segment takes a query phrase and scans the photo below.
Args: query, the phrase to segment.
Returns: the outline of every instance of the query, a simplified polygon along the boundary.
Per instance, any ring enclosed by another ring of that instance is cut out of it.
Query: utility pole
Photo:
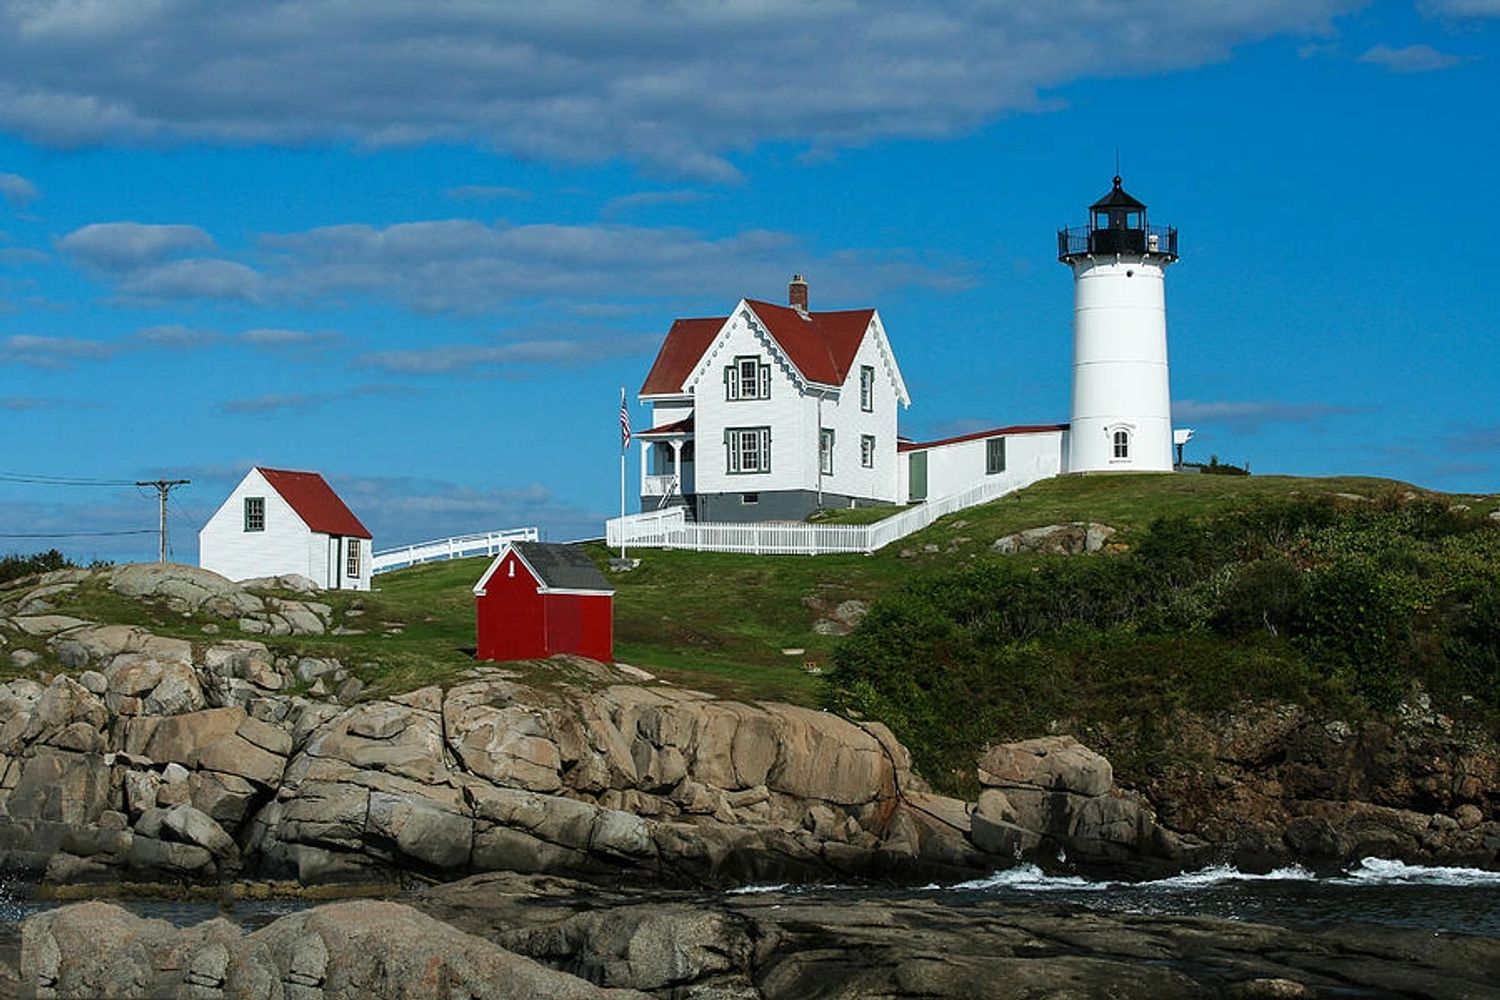
[[[159,498],[160,520],[159,534],[160,550],[159,561],[163,564],[167,562],[168,544],[167,510],[168,496],[172,488],[190,483],[190,480],[172,480],[160,479],[153,481],[138,481],[134,484],[141,487],[149,486],[154,487],[158,492]]]

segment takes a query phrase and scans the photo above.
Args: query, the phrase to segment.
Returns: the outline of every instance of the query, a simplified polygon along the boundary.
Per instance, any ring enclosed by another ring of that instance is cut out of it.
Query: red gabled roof
[[[669,394],[680,393],[687,378],[726,321],[727,317],[711,318],[679,319],[674,322],[640,391],[640,395]]]
[[[1000,436],[1051,432],[1068,430],[1070,424],[1057,424],[1029,425],[1015,425],[987,430],[926,442],[898,441],[898,452],[916,451],[974,440]]]
[[[328,534],[372,539],[371,534],[318,473],[281,470],[257,467],[262,476],[293,509],[311,530]]]
[[[796,309],[753,300],[746,301],[802,374],[811,381],[828,385],[843,385],[874,313],[874,309],[800,313]]]
[[[800,313],[796,309],[755,300],[745,300],[803,377],[813,382],[828,385],[843,385],[874,313],[874,309]],[[726,322],[728,317],[681,319],[674,322],[640,391],[641,395],[681,393],[684,383]]]

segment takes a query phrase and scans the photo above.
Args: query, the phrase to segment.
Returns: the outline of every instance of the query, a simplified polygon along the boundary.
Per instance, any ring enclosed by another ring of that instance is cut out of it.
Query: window
[[[986,442],[986,474],[1004,473],[1006,466],[1006,438],[990,438]]]
[[[244,502],[244,532],[260,532],[265,530],[265,497],[245,497]]]
[[[876,438],[872,435],[861,435],[861,466],[867,468],[874,468],[874,462],[876,443]]]
[[[347,538],[347,555],[346,576],[351,579],[360,577],[361,549],[359,538]]]
[[[768,399],[770,395],[770,365],[762,363],[757,356],[736,357],[734,363],[725,367],[724,374],[726,400]]]
[[[742,493],[741,496],[742,504],[747,505],[759,504],[759,492],[751,492],[749,493]]]
[[[1112,435],[1113,449],[1113,458],[1117,460],[1129,459],[1129,452],[1130,436],[1127,430],[1115,430]]]
[[[875,379],[875,372],[872,366],[860,366],[860,393],[861,409],[866,412],[873,412],[873,399]]]
[[[833,460],[835,433],[832,429],[824,428],[820,430],[819,449],[820,471],[822,475],[832,475],[834,471]]]
[[[727,456],[726,469],[729,474],[765,473],[770,471],[770,429],[766,427],[750,428],[728,428],[725,433],[725,440]]]

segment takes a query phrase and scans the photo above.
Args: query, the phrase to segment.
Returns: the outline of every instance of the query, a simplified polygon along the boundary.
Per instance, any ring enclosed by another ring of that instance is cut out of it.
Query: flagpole
[[[623,563],[626,557],[626,460],[631,441],[630,422],[625,388],[621,385],[620,394],[620,426],[621,442],[620,465],[620,559]]]

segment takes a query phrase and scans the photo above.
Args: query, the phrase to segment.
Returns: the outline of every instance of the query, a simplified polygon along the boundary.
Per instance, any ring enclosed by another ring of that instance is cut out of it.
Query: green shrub
[[[37,573],[48,572],[70,567],[75,565],[57,550],[53,549],[46,552],[29,555],[10,554],[0,558],[0,583]]]
[[[1276,635],[1289,634],[1298,617],[1304,590],[1304,574],[1286,558],[1274,557],[1243,564],[1232,569],[1230,581],[1221,594],[1211,619],[1211,625],[1218,633],[1235,638],[1241,638],[1260,632]]]

